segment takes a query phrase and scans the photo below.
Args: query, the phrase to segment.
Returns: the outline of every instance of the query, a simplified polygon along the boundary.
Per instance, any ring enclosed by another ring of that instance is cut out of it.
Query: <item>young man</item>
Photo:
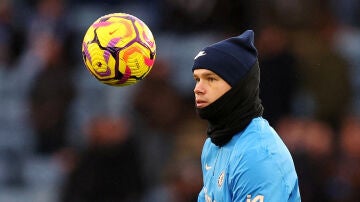
[[[262,116],[263,108],[259,95],[260,75],[256,49],[254,45],[254,32],[249,30],[240,35],[224,40],[204,48],[194,59],[193,74],[196,84],[194,90],[197,114],[203,119],[207,120],[209,124],[207,132],[208,137],[204,145],[201,158],[204,184],[198,198],[198,202],[288,202],[286,201],[297,202],[301,201],[297,175],[291,155],[287,148],[276,132]]]

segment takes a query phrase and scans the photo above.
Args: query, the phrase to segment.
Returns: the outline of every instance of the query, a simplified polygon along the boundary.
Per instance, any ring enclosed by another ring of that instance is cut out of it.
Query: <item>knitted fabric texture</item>
[[[194,59],[194,64],[192,68],[192,72],[196,69],[207,69],[212,71],[217,74],[225,80],[232,87],[236,85],[245,75],[253,66],[257,60],[257,51],[254,45],[254,33],[252,30],[248,30],[238,36],[233,37],[216,43],[204,48]]]

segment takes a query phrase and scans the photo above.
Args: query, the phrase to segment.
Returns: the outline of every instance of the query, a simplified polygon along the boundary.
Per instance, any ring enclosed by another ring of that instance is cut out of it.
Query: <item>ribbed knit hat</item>
[[[207,69],[212,71],[217,74],[232,86],[236,85],[245,75],[253,66],[257,60],[257,51],[254,45],[254,33],[252,30],[248,30],[238,36],[229,38],[206,47],[202,50],[195,56],[192,71],[196,69]]]

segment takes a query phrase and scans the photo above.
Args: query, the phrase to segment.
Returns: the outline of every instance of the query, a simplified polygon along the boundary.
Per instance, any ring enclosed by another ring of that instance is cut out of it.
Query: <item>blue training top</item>
[[[297,202],[301,201],[296,170],[290,152],[276,132],[268,123],[265,119],[259,117],[253,119],[246,129],[233,137],[226,145],[219,147],[212,143],[209,137],[204,145],[201,157],[204,186],[198,196],[198,202]]]

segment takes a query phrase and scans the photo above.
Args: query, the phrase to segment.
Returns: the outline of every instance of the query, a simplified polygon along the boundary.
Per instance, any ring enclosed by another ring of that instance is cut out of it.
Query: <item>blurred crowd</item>
[[[292,153],[298,174],[303,202],[321,201],[338,202],[358,201],[360,197],[360,66],[360,2],[356,0],[277,0],[273,1],[201,0],[184,1],[177,0],[0,0],[0,202],[11,202],[170,202],[195,202],[201,185],[200,155],[207,125],[196,117],[193,100],[193,80],[191,70],[193,58],[201,48],[223,38],[240,34],[247,29],[253,29],[258,50],[261,73],[260,96],[265,107],[264,116],[278,132]],[[107,86],[95,80],[87,71],[82,61],[81,50],[82,39],[89,25],[100,16],[115,12],[123,12],[132,14],[143,20],[152,30],[157,46],[157,58],[153,69],[146,79],[135,85],[121,88]]]

